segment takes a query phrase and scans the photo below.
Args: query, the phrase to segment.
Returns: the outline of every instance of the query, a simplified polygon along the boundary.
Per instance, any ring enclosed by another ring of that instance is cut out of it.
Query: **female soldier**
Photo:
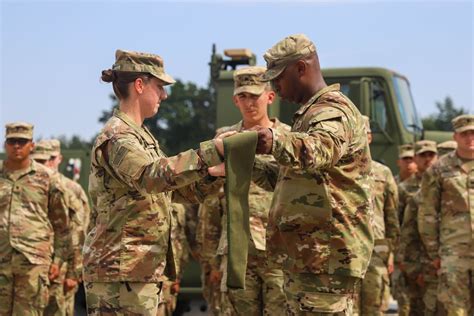
[[[92,229],[87,236],[84,248],[84,277],[89,314],[96,315],[106,314],[155,315],[162,281],[176,274],[172,247],[170,243],[171,200],[179,202],[197,202],[214,188],[222,184],[214,176],[224,175],[220,158],[223,152],[222,138],[201,143],[199,150],[190,150],[168,158],[160,149],[157,141],[143,124],[144,119],[156,114],[161,102],[167,98],[164,86],[176,82],[164,71],[163,60],[157,55],[117,50],[115,63],[111,69],[102,71],[102,81],[113,83],[113,89],[121,104],[96,139],[91,156],[91,168],[89,190],[93,205]]]

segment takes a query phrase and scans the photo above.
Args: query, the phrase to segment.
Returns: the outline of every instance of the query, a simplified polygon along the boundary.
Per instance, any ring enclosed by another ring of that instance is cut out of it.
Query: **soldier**
[[[437,145],[438,155],[440,157],[448,153],[455,151],[457,147],[457,143],[456,142],[451,140],[452,141],[447,141],[440,143]]]
[[[176,274],[176,262],[174,244],[170,242],[171,201],[197,203],[212,190],[223,183],[214,177],[224,174],[224,167],[221,161],[223,152],[223,135],[219,138],[201,143],[199,150],[190,150],[168,158],[161,150],[157,141],[143,124],[145,119],[156,114],[161,102],[167,98],[165,86],[175,82],[164,70],[162,59],[159,55],[117,50],[114,68],[102,71],[102,81],[113,83],[114,91],[119,100],[119,106],[96,139],[91,155],[91,167],[89,187],[95,221],[86,238],[84,249],[84,276],[88,313],[94,315],[113,313],[156,315],[162,282],[167,279],[174,279]]]
[[[360,315],[383,315],[383,311],[388,308],[388,299],[390,296],[389,283],[389,274],[393,272],[393,251],[398,242],[400,231],[398,216],[398,195],[397,186],[390,170],[387,166],[372,160],[371,173],[373,180],[374,228],[375,247],[372,255],[370,261],[366,276],[363,280],[360,292]],[[369,145],[372,140],[372,135],[369,122],[369,118],[364,116],[366,120],[367,134]]]
[[[70,229],[72,233],[72,252],[70,257],[64,270],[65,273],[63,277],[64,283],[59,290],[64,292],[64,306],[65,314],[69,316],[74,315],[74,299],[75,295],[80,285],[82,288],[82,250],[84,243],[86,232],[89,222],[90,210],[88,198],[81,185],[65,176],[59,172],[59,166],[63,159],[60,147],[60,141],[56,139],[52,139],[47,141],[51,147],[50,159],[48,160],[47,165],[56,172],[58,172],[67,192],[72,195],[69,205]]]
[[[399,174],[395,176],[396,183],[398,184],[402,182],[408,178],[417,171],[416,167],[416,163],[414,161],[414,156],[413,145],[409,144],[399,146],[399,157],[397,161],[397,165],[399,169]],[[399,219],[402,220],[402,218]]]
[[[280,268],[268,267],[266,253],[266,229],[273,192],[258,187],[255,183],[251,183],[249,191],[249,204],[250,242],[245,279],[245,289],[225,289],[226,277],[222,281],[221,291],[228,291],[228,296],[233,308],[238,315],[281,315],[285,313],[285,307],[283,303],[286,299],[283,289],[283,272]],[[217,135],[230,131],[242,131],[250,129],[255,126],[262,126],[284,132],[290,131],[290,127],[275,118],[270,119],[268,115],[268,108],[273,102],[275,94],[267,82],[261,82],[260,77],[265,73],[266,67],[253,67],[240,68],[233,73],[234,87],[233,100],[241,114],[242,120],[234,125],[221,128],[217,131]],[[225,200],[220,204],[223,217],[222,226],[223,230],[220,240],[219,252],[221,261],[221,276],[227,269],[227,220]],[[273,157],[269,155],[258,155],[262,161],[274,161]]]
[[[285,290],[289,305],[288,315],[303,315],[351,313],[354,294],[366,272],[374,242],[371,222],[373,217],[370,187],[370,172],[371,158],[363,118],[353,103],[341,93],[339,84],[327,86],[322,76],[315,46],[305,35],[299,34],[286,37],[267,51],[264,56],[268,68],[262,79],[271,82],[276,92],[284,99],[302,106],[295,114],[291,132],[265,127],[257,128],[258,136],[257,154],[272,154],[279,166],[279,174],[274,193],[267,231],[267,246],[270,257],[285,268]],[[254,170],[254,179],[260,184],[263,176],[275,170],[257,159]]]
[[[439,270],[440,276],[438,290],[438,298],[443,304],[449,315],[474,315],[474,270],[473,266],[474,258],[473,252],[474,246],[473,236],[474,216],[474,115],[461,115],[452,120],[454,131],[454,139],[457,144],[457,149],[440,158],[423,176],[421,192],[421,202],[418,215],[418,224],[421,238],[429,256],[431,266]]]
[[[57,178],[52,171],[30,159],[30,154],[34,147],[32,139],[33,133],[33,126],[27,123],[18,122],[6,124],[6,140],[5,144],[6,160],[0,162],[0,315],[42,315],[48,301],[48,289],[50,282],[58,277],[61,266],[68,259],[70,237],[67,229],[68,223],[68,215],[62,194],[63,190]]]
[[[399,185],[400,195],[400,203],[404,209],[399,211],[404,215],[402,223],[400,243],[398,251],[397,260],[405,280],[406,289],[410,302],[410,315],[423,315],[425,311],[425,306],[423,297],[426,290],[426,285],[423,277],[424,273],[428,274],[432,273],[423,269],[423,264],[426,260],[426,256],[423,245],[422,246],[417,224],[418,198],[416,195],[420,188],[422,174],[437,160],[437,150],[435,141],[423,140],[415,143],[415,161],[417,165],[417,173],[413,175]],[[436,307],[436,299],[434,303],[430,302],[428,309],[433,308],[433,303]],[[435,280],[430,281],[435,282]]]

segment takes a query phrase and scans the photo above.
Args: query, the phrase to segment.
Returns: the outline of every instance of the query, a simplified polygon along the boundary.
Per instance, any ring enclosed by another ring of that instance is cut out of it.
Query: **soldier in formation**
[[[422,242],[426,250],[428,259],[426,264],[437,271],[439,282],[437,289],[437,297],[441,302],[448,315],[474,315],[474,237],[473,233],[474,221],[474,115],[462,115],[453,119],[454,139],[457,145],[457,149],[443,156],[428,169],[423,176],[421,187],[419,211],[417,215],[418,227]]]
[[[414,161],[414,152],[412,144],[407,144],[399,146],[399,156],[397,162],[396,162],[399,169],[399,174],[395,176],[396,183],[398,184],[403,181],[407,179],[417,171],[416,163]]]
[[[30,155],[34,147],[33,138],[33,126],[27,123],[18,122],[6,124],[6,138],[5,142],[6,160],[0,162],[0,315],[43,315],[44,310],[48,303],[50,282],[58,278],[62,265],[67,262],[70,254],[70,245],[71,235],[68,229],[69,221],[68,209],[64,200],[64,189],[57,174],[48,168],[30,159]]]

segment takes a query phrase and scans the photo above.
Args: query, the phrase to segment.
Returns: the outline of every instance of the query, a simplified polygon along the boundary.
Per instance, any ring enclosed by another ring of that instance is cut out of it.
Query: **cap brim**
[[[414,156],[414,152],[412,151],[408,151],[399,155],[399,159],[408,158],[413,158]]]
[[[25,139],[32,140],[32,137],[28,135],[26,135],[22,133],[11,133],[6,136],[6,139],[13,138],[20,138]]]
[[[48,160],[50,159],[50,155],[41,153],[32,153],[30,156],[30,158],[36,160],[34,159],[44,160]]]
[[[267,69],[260,79],[260,80],[265,82],[270,81],[275,79],[285,70],[286,66],[287,65],[282,65],[269,69]]]
[[[457,129],[454,130],[456,131],[454,132],[459,133],[470,130],[474,130],[474,126],[473,125],[469,125],[467,126],[461,127]]]
[[[241,93],[249,93],[253,95],[260,95],[264,92],[265,88],[265,86],[259,86],[261,85],[255,86],[256,85],[252,86],[248,85],[249,86],[242,86],[238,88],[234,89],[233,96],[237,95]]]
[[[168,85],[173,84],[176,82],[171,76],[166,73],[160,73],[162,74],[154,73],[155,72],[151,73],[153,76],[159,79],[165,83],[164,85]]]
[[[437,149],[429,148],[425,148],[418,150],[416,153],[416,155],[419,155],[426,152],[432,152],[436,154],[437,153]]]

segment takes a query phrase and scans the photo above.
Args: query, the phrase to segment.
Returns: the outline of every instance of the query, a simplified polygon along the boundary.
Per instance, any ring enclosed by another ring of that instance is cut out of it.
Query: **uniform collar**
[[[139,126],[132,120],[129,116],[119,109],[114,109],[114,111],[113,115],[121,120],[127,125],[131,127],[133,129],[139,134],[149,143],[153,143],[157,146],[156,140],[152,134],[145,125]]]
[[[316,103],[319,98],[324,94],[328,92],[337,91],[341,90],[340,89],[340,84],[332,84],[320,90],[303,105],[295,114],[295,116],[304,114],[309,107],[313,104]]]

